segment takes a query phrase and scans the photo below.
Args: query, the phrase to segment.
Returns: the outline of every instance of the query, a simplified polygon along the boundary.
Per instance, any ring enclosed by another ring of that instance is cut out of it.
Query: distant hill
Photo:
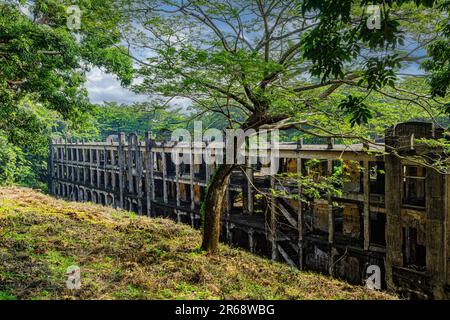
[[[126,212],[91,204],[68,202],[50,197],[29,189],[17,188],[2,188],[0,192],[0,299],[394,299],[391,295],[372,291],[321,275],[299,271],[282,264],[272,262],[241,250],[221,246],[220,253],[215,256],[209,256],[198,250],[201,238],[200,232],[187,226],[163,219],[151,219]],[[81,287],[78,291],[66,289],[67,268],[73,264],[81,268]]]

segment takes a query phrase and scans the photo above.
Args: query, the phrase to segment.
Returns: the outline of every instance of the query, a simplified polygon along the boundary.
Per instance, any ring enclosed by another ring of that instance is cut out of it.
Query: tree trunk
[[[217,170],[211,179],[204,202],[204,225],[202,249],[211,252],[215,252],[218,246],[221,228],[221,216],[226,203],[225,195],[228,184],[229,178],[234,167],[234,165],[227,164],[223,164],[218,166]]]

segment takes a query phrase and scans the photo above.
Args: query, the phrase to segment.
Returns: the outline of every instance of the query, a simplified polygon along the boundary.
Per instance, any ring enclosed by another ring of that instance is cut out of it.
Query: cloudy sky
[[[120,83],[113,75],[107,74],[98,68],[93,68],[87,75],[87,88],[89,93],[90,101],[96,104],[100,104],[104,102],[112,102],[112,101],[120,103],[130,104],[134,102],[139,102],[148,101],[149,99],[147,96],[137,95],[132,92],[131,91],[121,87]]]
[[[89,94],[90,102],[96,104],[102,104],[105,102],[116,102],[122,104],[131,104],[134,102],[140,102],[151,101],[152,97],[143,95],[138,95],[127,89],[122,87],[119,81],[115,77],[114,75],[108,74],[97,68],[93,68],[87,75],[87,89]],[[167,103],[168,107],[181,108],[185,111],[191,105],[191,101],[186,98],[175,98],[169,100]]]

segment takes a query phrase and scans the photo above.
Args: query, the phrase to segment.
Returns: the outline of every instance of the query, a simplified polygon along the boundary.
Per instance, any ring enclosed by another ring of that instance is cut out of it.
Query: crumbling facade
[[[402,123],[386,131],[385,146],[395,148],[399,155],[384,155],[362,145],[337,145],[331,140],[325,145],[281,144],[279,154],[279,173],[287,172],[307,174],[306,161],[317,158],[320,174],[329,175],[340,158],[347,164],[350,180],[343,185],[342,196],[308,201],[302,196],[295,200],[288,195],[303,193],[298,184],[282,185],[260,165],[247,166],[245,171],[237,170],[232,174],[227,191],[227,207],[222,218],[222,241],[245,248],[252,252],[285,262],[294,267],[321,272],[362,285],[368,276],[369,266],[377,266],[382,288],[388,288],[413,298],[450,298],[450,221],[449,217],[450,181],[448,176],[409,161],[406,156],[430,152],[426,147],[412,144],[415,138],[436,138],[442,133],[428,123]],[[193,159],[202,155],[192,145],[173,142],[157,143],[147,135],[142,143],[134,133],[127,137],[121,133],[102,142],[53,141],[50,148],[49,171],[49,189],[54,195],[77,201],[88,201],[126,209],[150,216],[164,216],[199,228],[201,224],[200,209],[207,185],[215,166],[203,163],[198,165],[176,164],[171,160],[172,148],[181,148]],[[289,191],[286,196],[270,193],[270,197],[257,196],[262,192],[279,187]],[[355,163],[364,170],[351,169]]]

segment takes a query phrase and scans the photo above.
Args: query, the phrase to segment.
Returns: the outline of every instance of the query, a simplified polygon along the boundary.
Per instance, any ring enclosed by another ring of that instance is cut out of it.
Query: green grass
[[[90,204],[83,204],[54,199],[29,189],[18,188],[0,189],[0,299],[392,299],[396,297],[356,286],[322,275],[299,271],[240,250],[221,245],[217,255],[209,255],[199,250],[202,234],[188,226],[164,219],[151,219],[123,211]],[[66,289],[66,269],[73,264],[81,268],[81,290]]]

